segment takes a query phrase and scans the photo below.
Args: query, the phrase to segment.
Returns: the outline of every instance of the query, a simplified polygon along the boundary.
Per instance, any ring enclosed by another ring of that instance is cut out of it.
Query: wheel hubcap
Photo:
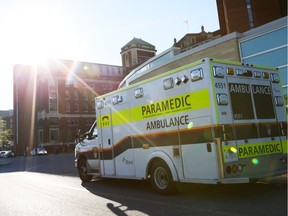
[[[86,165],[83,163],[81,167],[81,174],[84,176],[86,176],[87,170]]]
[[[155,182],[157,186],[158,187],[162,189],[165,189],[166,188],[168,184],[168,180],[167,173],[165,169],[161,167],[158,167],[155,171],[154,177],[155,181]]]

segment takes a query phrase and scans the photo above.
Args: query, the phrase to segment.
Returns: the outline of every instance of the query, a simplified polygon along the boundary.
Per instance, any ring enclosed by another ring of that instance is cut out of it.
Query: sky
[[[121,57],[120,52],[122,47],[135,37],[143,40],[155,46],[158,54],[171,47],[175,39],[180,40],[186,33],[200,33],[202,24],[207,32],[212,32],[219,29],[219,24],[217,11],[216,0],[147,0],[143,1],[135,0],[0,0],[0,110],[13,109],[13,64],[31,64],[39,62],[46,58],[55,58],[81,61],[121,66]]]

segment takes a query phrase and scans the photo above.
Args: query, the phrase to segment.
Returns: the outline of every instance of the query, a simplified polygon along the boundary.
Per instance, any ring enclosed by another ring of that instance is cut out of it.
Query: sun
[[[79,43],[75,37],[76,35],[71,26],[69,26],[69,22],[66,22],[62,14],[56,10],[38,7],[34,8],[29,7],[24,9],[20,8],[12,12],[14,13],[6,19],[6,23],[5,36],[2,42],[4,44],[5,52],[14,63],[37,63],[47,58],[53,58],[71,56],[71,47],[75,44]]]

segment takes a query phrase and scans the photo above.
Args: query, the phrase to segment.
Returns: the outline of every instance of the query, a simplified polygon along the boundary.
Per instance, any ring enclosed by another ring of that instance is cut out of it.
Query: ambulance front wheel
[[[78,171],[80,179],[84,182],[88,182],[91,181],[92,177],[92,176],[87,174],[87,165],[86,161],[87,162],[85,158],[80,158],[78,165]]]
[[[171,173],[169,168],[165,162],[161,160],[154,162],[151,167],[150,178],[153,189],[158,193],[163,194],[170,194],[174,192],[175,192],[176,188],[175,189],[175,184],[173,181]]]

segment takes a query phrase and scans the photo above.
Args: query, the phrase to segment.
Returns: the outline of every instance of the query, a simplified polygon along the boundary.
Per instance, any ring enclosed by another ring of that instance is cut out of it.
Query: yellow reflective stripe
[[[238,148],[238,157],[241,158],[247,158],[256,156],[269,155],[273,154],[282,153],[283,152],[281,143],[279,142],[281,141],[274,141],[272,142],[265,142],[261,143],[247,144],[239,145]]]
[[[115,125],[126,124],[130,122],[130,110],[128,109],[120,111],[116,112],[113,112],[112,115],[112,120],[113,118],[112,124]]]
[[[210,107],[210,102],[209,91],[207,88],[202,90],[196,91],[189,94],[185,94],[175,97],[167,98],[167,99],[145,104],[128,109],[112,112],[112,121],[106,124],[102,124],[101,120],[104,116],[109,118],[109,115],[98,116],[98,122],[100,122],[99,127],[105,127],[113,125],[114,126],[139,121],[156,117],[179,113],[186,111],[190,111],[199,109],[208,108]],[[105,121],[108,119],[106,117]]]
[[[282,145],[283,153],[286,154],[287,154],[287,148],[288,142],[287,144],[288,140],[284,140],[282,141]]]
[[[169,115],[183,112],[206,108],[210,107],[210,102],[209,91],[208,89],[204,89],[199,91],[193,92],[189,94],[185,94],[175,97],[168,98],[164,100],[158,101],[151,103],[145,104],[141,106],[135,107],[131,109],[131,114],[133,122],[156,117]]]
[[[199,109],[206,108],[210,107],[210,102],[209,91],[208,89],[205,89],[191,93],[191,101],[192,105],[191,110],[195,110]]]

